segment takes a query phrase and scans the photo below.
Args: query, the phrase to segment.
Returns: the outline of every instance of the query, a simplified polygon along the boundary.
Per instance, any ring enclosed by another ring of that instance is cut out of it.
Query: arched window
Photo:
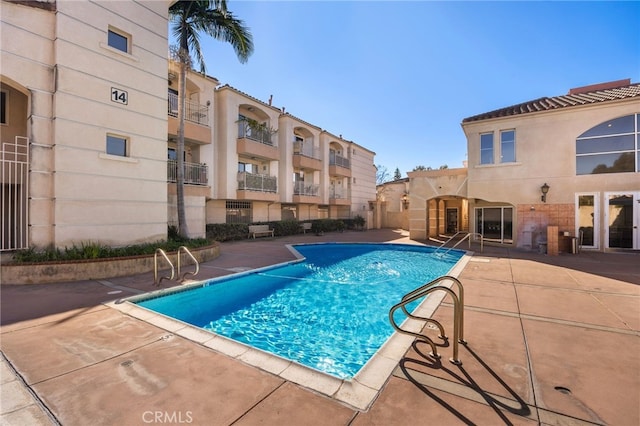
[[[604,122],[586,131],[576,139],[576,174],[581,175],[609,173],[638,172],[640,159],[639,136],[640,114],[633,114]]]

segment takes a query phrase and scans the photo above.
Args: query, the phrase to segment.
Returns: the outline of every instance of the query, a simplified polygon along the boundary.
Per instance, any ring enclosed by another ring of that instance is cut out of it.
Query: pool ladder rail
[[[440,358],[435,344],[432,339],[424,334],[404,329],[395,322],[394,315],[399,308],[410,319],[418,320],[434,324],[438,329],[440,333],[438,337],[444,340],[448,340],[444,328],[440,322],[432,318],[414,315],[407,310],[406,306],[411,303],[431,293],[438,291],[443,291],[451,296],[454,302],[453,353],[453,357],[449,360],[454,364],[461,365],[458,354],[458,343],[467,343],[464,339],[464,291],[462,283],[456,278],[451,276],[442,276],[406,294],[402,297],[401,301],[392,307],[389,312],[389,320],[394,329],[400,333],[413,336],[429,344],[432,350],[431,356],[438,359]],[[450,288],[443,283],[452,282],[457,285],[458,295]]]
[[[178,281],[184,281],[187,275],[191,275],[194,276],[198,274],[199,270],[199,263],[186,246],[180,246],[177,251],[177,271],[167,254],[163,249],[157,248],[154,255],[154,285],[158,286],[163,279],[173,280],[177,278]],[[181,264],[182,252],[192,259],[195,267],[195,271],[188,271],[181,274]],[[158,266],[159,254],[170,267],[171,275],[159,277],[159,270]]]
[[[472,238],[479,239],[480,245],[480,252],[483,252],[484,243],[484,239],[481,233],[469,233],[462,231],[457,231],[453,236],[449,237],[446,241],[442,242],[440,246],[433,253],[441,253],[441,250],[446,250],[441,254],[446,255],[450,251],[458,246],[466,240],[468,240],[469,248],[471,248]],[[456,241],[453,246],[446,248],[447,244]],[[455,238],[460,236],[461,234],[462,236],[457,242]],[[442,238],[447,236],[441,235]]]

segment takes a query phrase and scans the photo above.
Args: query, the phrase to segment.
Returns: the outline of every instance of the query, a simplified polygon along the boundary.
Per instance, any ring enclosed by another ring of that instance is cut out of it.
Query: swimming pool
[[[357,374],[394,332],[388,320],[388,311],[403,295],[421,285],[449,272],[465,253],[457,250],[449,251],[446,256],[434,254],[434,248],[409,244],[335,243],[296,245],[292,247],[304,260],[260,270],[208,281],[184,290],[135,300],[137,305],[239,342],[262,350],[341,379],[351,379]]]

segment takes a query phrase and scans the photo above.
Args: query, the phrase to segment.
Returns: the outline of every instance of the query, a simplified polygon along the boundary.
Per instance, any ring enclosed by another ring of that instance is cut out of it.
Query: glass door
[[[597,194],[577,194],[577,210],[576,217],[577,231],[576,235],[579,239],[579,244],[583,247],[594,249],[599,247],[599,233],[600,220],[599,207],[599,198]]]
[[[630,192],[626,193],[610,193],[606,194],[606,208],[605,217],[607,248],[634,249],[640,249],[640,192]]]

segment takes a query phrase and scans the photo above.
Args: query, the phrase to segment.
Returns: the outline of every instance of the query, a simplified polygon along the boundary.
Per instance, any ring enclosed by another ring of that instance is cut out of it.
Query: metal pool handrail
[[[157,248],[154,254],[154,286],[158,286],[162,280],[162,279],[166,279],[173,280],[175,276],[175,269],[173,264],[168,257],[166,253],[162,248]],[[171,268],[171,276],[167,277],[165,276],[158,278],[158,254],[160,254],[166,261],[170,266]]]
[[[443,249],[446,245],[448,243],[454,239],[454,238],[460,234],[465,234],[465,236],[463,237],[451,247],[446,250],[443,254],[447,254],[451,250],[460,245],[466,238],[469,242],[469,248],[471,248],[471,237],[473,236],[480,237],[480,251],[483,252],[483,241],[484,243],[483,235],[479,233],[466,233],[463,231],[457,231],[454,235],[450,237],[437,248],[433,253],[438,253],[440,249]]]
[[[463,313],[464,307],[464,291],[462,283],[456,277],[446,276],[442,276],[406,294],[402,297],[401,301],[392,307],[389,312],[389,319],[391,324],[395,330],[401,333],[411,335],[425,341],[431,346],[432,350],[431,355],[436,358],[440,358],[435,343],[426,335],[403,329],[395,322],[393,315],[400,308],[410,319],[423,320],[427,323],[434,323],[438,328],[440,332],[440,338],[447,339],[443,327],[438,321],[428,317],[417,316],[410,313],[406,310],[406,305],[436,291],[444,291],[450,295],[454,302],[454,328],[453,357],[449,359],[453,363],[458,365],[462,364],[458,357],[458,343],[466,343],[463,337],[464,330],[463,325],[464,317]],[[459,296],[451,289],[441,284],[444,281],[452,281],[458,286]]]
[[[186,246],[179,246],[177,253],[177,274],[180,280],[184,280],[187,275],[190,274],[193,276],[197,275],[199,271],[199,263],[192,253],[188,249]],[[181,252],[183,252],[189,256],[193,260],[195,267],[195,271],[191,272],[185,272],[182,276],[180,275],[181,267]]]

